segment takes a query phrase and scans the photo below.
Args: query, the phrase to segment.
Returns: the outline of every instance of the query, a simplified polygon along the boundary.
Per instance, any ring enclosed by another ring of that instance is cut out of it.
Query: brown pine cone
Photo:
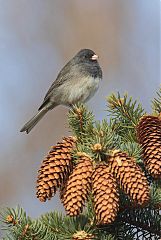
[[[150,192],[150,190],[147,179],[141,169],[136,163],[134,159],[130,157],[125,153],[118,150],[114,150],[108,160],[109,162],[109,167],[113,175],[116,177],[117,181],[124,192],[129,195],[130,199],[137,205],[143,206],[149,202]]]
[[[76,139],[73,137],[65,137],[64,139],[55,146],[52,147],[52,148],[43,161],[41,166],[38,172],[37,187],[37,192],[36,194],[40,201],[44,202],[47,198],[49,200],[56,192],[57,188],[61,186],[61,184],[65,184],[64,183],[68,177],[72,169],[72,167],[71,150],[74,148]]]
[[[141,145],[143,149],[143,157],[145,166],[150,175],[156,179],[161,179],[161,120],[159,117],[151,116],[145,116],[140,119],[139,123],[136,127],[138,140]]]
[[[89,190],[90,192],[91,182],[91,177],[93,169],[93,167],[91,159],[87,156],[80,156],[79,161],[73,171],[66,183],[66,185],[61,194],[62,201],[66,211],[68,215],[73,216],[79,215],[82,211],[88,196]]]
[[[114,221],[118,211],[119,207],[119,197],[117,187],[116,180],[112,175],[107,165],[103,164],[97,165],[94,171],[92,177],[92,185],[94,201],[94,208],[96,216],[97,223],[100,224],[108,224]]]

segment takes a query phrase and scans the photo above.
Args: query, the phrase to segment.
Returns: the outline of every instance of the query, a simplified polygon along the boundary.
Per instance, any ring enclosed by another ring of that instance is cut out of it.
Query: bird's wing
[[[40,110],[46,105],[49,103],[51,95],[55,93],[53,92],[56,91],[58,87],[65,83],[67,81],[73,78],[74,76],[74,71],[71,71],[72,65],[73,65],[71,61],[67,63],[63,68],[58,75],[56,79],[52,84],[49,89],[44,98],[44,100],[41,106],[40,106],[38,110]]]

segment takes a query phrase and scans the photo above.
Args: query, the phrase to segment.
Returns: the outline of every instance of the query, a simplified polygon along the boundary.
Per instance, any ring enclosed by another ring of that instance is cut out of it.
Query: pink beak
[[[91,58],[93,60],[97,60],[98,59],[98,55],[94,54]]]

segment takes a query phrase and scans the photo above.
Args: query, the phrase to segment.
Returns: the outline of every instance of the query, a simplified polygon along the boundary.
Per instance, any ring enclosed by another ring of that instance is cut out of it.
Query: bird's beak
[[[93,60],[97,60],[98,59],[98,55],[94,54],[91,58]]]

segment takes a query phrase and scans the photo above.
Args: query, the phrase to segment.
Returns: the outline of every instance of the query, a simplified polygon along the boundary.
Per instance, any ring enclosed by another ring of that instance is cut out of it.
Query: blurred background
[[[160,80],[160,0],[137,0],[133,1],[125,0],[120,1],[116,0],[66,0],[45,0],[0,0],[0,205],[14,207],[18,204],[24,208],[30,216],[35,217],[45,212],[56,209],[63,210],[57,196],[46,203],[39,202],[35,195],[35,185],[38,169],[43,158],[51,146],[55,144],[64,136],[69,136],[69,131],[67,121],[68,110],[64,107],[59,107],[47,114],[29,135],[19,132],[21,126],[34,115],[42,101],[46,92],[62,66],[78,51],[83,48],[92,48],[100,57],[100,64],[103,70],[103,80],[97,93],[88,104],[89,109],[93,111],[97,119],[103,119],[106,115],[106,96],[114,91],[127,92],[142,103],[146,110],[150,111],[150,102],[159,86]]]

